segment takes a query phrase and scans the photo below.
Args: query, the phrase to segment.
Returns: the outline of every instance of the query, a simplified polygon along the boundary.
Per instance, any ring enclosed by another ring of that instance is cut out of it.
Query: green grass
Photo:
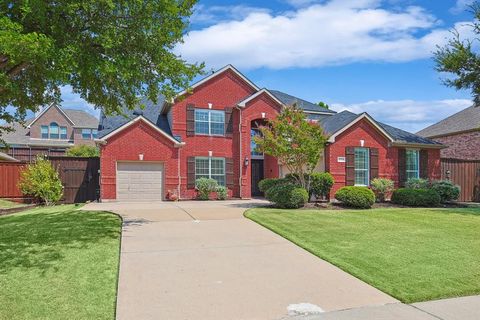
[[[34,209],[14,215],[0,217],[0,320],[28,319],[114,319],[119,257],[121,222],[118,216],[109,213],[101,212],[78,211],[75,205],[60,206]]]
[[[260,208],[247,211],[246,216],[286,238],[321,258],[326,260],[366,282],[402,301],[408,303],[450,297],[480,294],[480,208],[452,209],[399,209],[395,208],[364,210],[284,210]]]
[[[17,207],[24,206],[24,204],[11,201],[3,199],[0,199],[0,209],[8,209]]]

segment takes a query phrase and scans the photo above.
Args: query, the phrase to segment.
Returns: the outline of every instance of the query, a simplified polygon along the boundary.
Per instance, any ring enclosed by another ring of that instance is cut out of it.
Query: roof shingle
[[[422,130],[421,130],[416,134],[425,137],[435,137],[448,135],[460,132],[475,130],[480,130],[480,106],[471,106],[445,119]]]

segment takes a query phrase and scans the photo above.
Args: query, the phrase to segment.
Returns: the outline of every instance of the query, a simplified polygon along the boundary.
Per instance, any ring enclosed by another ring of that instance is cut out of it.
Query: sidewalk
[[[480,296],[471,296],[469,297],[464,297],[425,302],[408,305],[399,303],[395,303],[381,306],[365,307],[329,312],[321,314],[306,316],[293,316],[288,319],[295,320],[367,320],[455,320],[476,320],[480,319]]]

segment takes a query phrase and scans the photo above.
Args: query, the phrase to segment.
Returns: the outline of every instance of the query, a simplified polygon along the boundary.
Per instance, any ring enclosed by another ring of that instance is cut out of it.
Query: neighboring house
[[[417,133],[418,135],[432,139],[449,147],[441,150],[441,158],[448,158],[466,160],[480,160],[480,107],[475,106],[471,106],[445,119],[422,130]]]
[[[178,193],[182,199],[194,198],[195,194],[195,180],[201,177],[209,177],[228,187],[231,196],[244,198],[259,195],[258,182],[262,179],[282,176],[287,173],[275,158],[255,152],[255,146],[252,137],[258,134],[258,127],[277,116],[284,106],[294,103],[303,110],[309,119],[318,123],[330,136],[328,145],[318,166],[319,171],[327,170],[332,173],[336,182],[331,194],[344,185],[369,185],[371,180],[376,177],[391,178],[400,186],[408,177],[440,178],[440,152],[441,144],[377,122],[365,113],[358,115],[348,112],[337,113],[306,101],[278,91],[261,89],[233,67],[228,65],[193,85],[189,91],[184,91],[170,102],[159,99],[156,104],[143,100],[144,110],[125,111],[126,116],[101,117],[97,142],[101,147],[101,197],[102,201],[117,200],[164,200],[167,193]]]
[[[18,162],[18,160],[10,156],[9,155],[2,152],[0,152],[0,161],[7,162]]]
[[[65,154],[66,149],[79,144],[95,145],[94,139],[97,137],[98,119],[85,111],[68,109],[64,109],[56,105],[52,104],[41,111],[36,117],[26,120],[25,124],[17,123],[12,125],[13,131],[4,134],[0,137],[8,144],[8,148],[2,151],[21,161],[31,161],[37,154],[43,154],[56,156]]]

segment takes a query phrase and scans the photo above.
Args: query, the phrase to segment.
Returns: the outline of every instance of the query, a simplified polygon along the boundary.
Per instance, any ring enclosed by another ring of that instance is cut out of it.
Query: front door
[[[251,162],[251,186],[252,196],[263,196],[263,194],[259,189],[258,184],[264,177],[264,160],[262,159],[252,159]]]

